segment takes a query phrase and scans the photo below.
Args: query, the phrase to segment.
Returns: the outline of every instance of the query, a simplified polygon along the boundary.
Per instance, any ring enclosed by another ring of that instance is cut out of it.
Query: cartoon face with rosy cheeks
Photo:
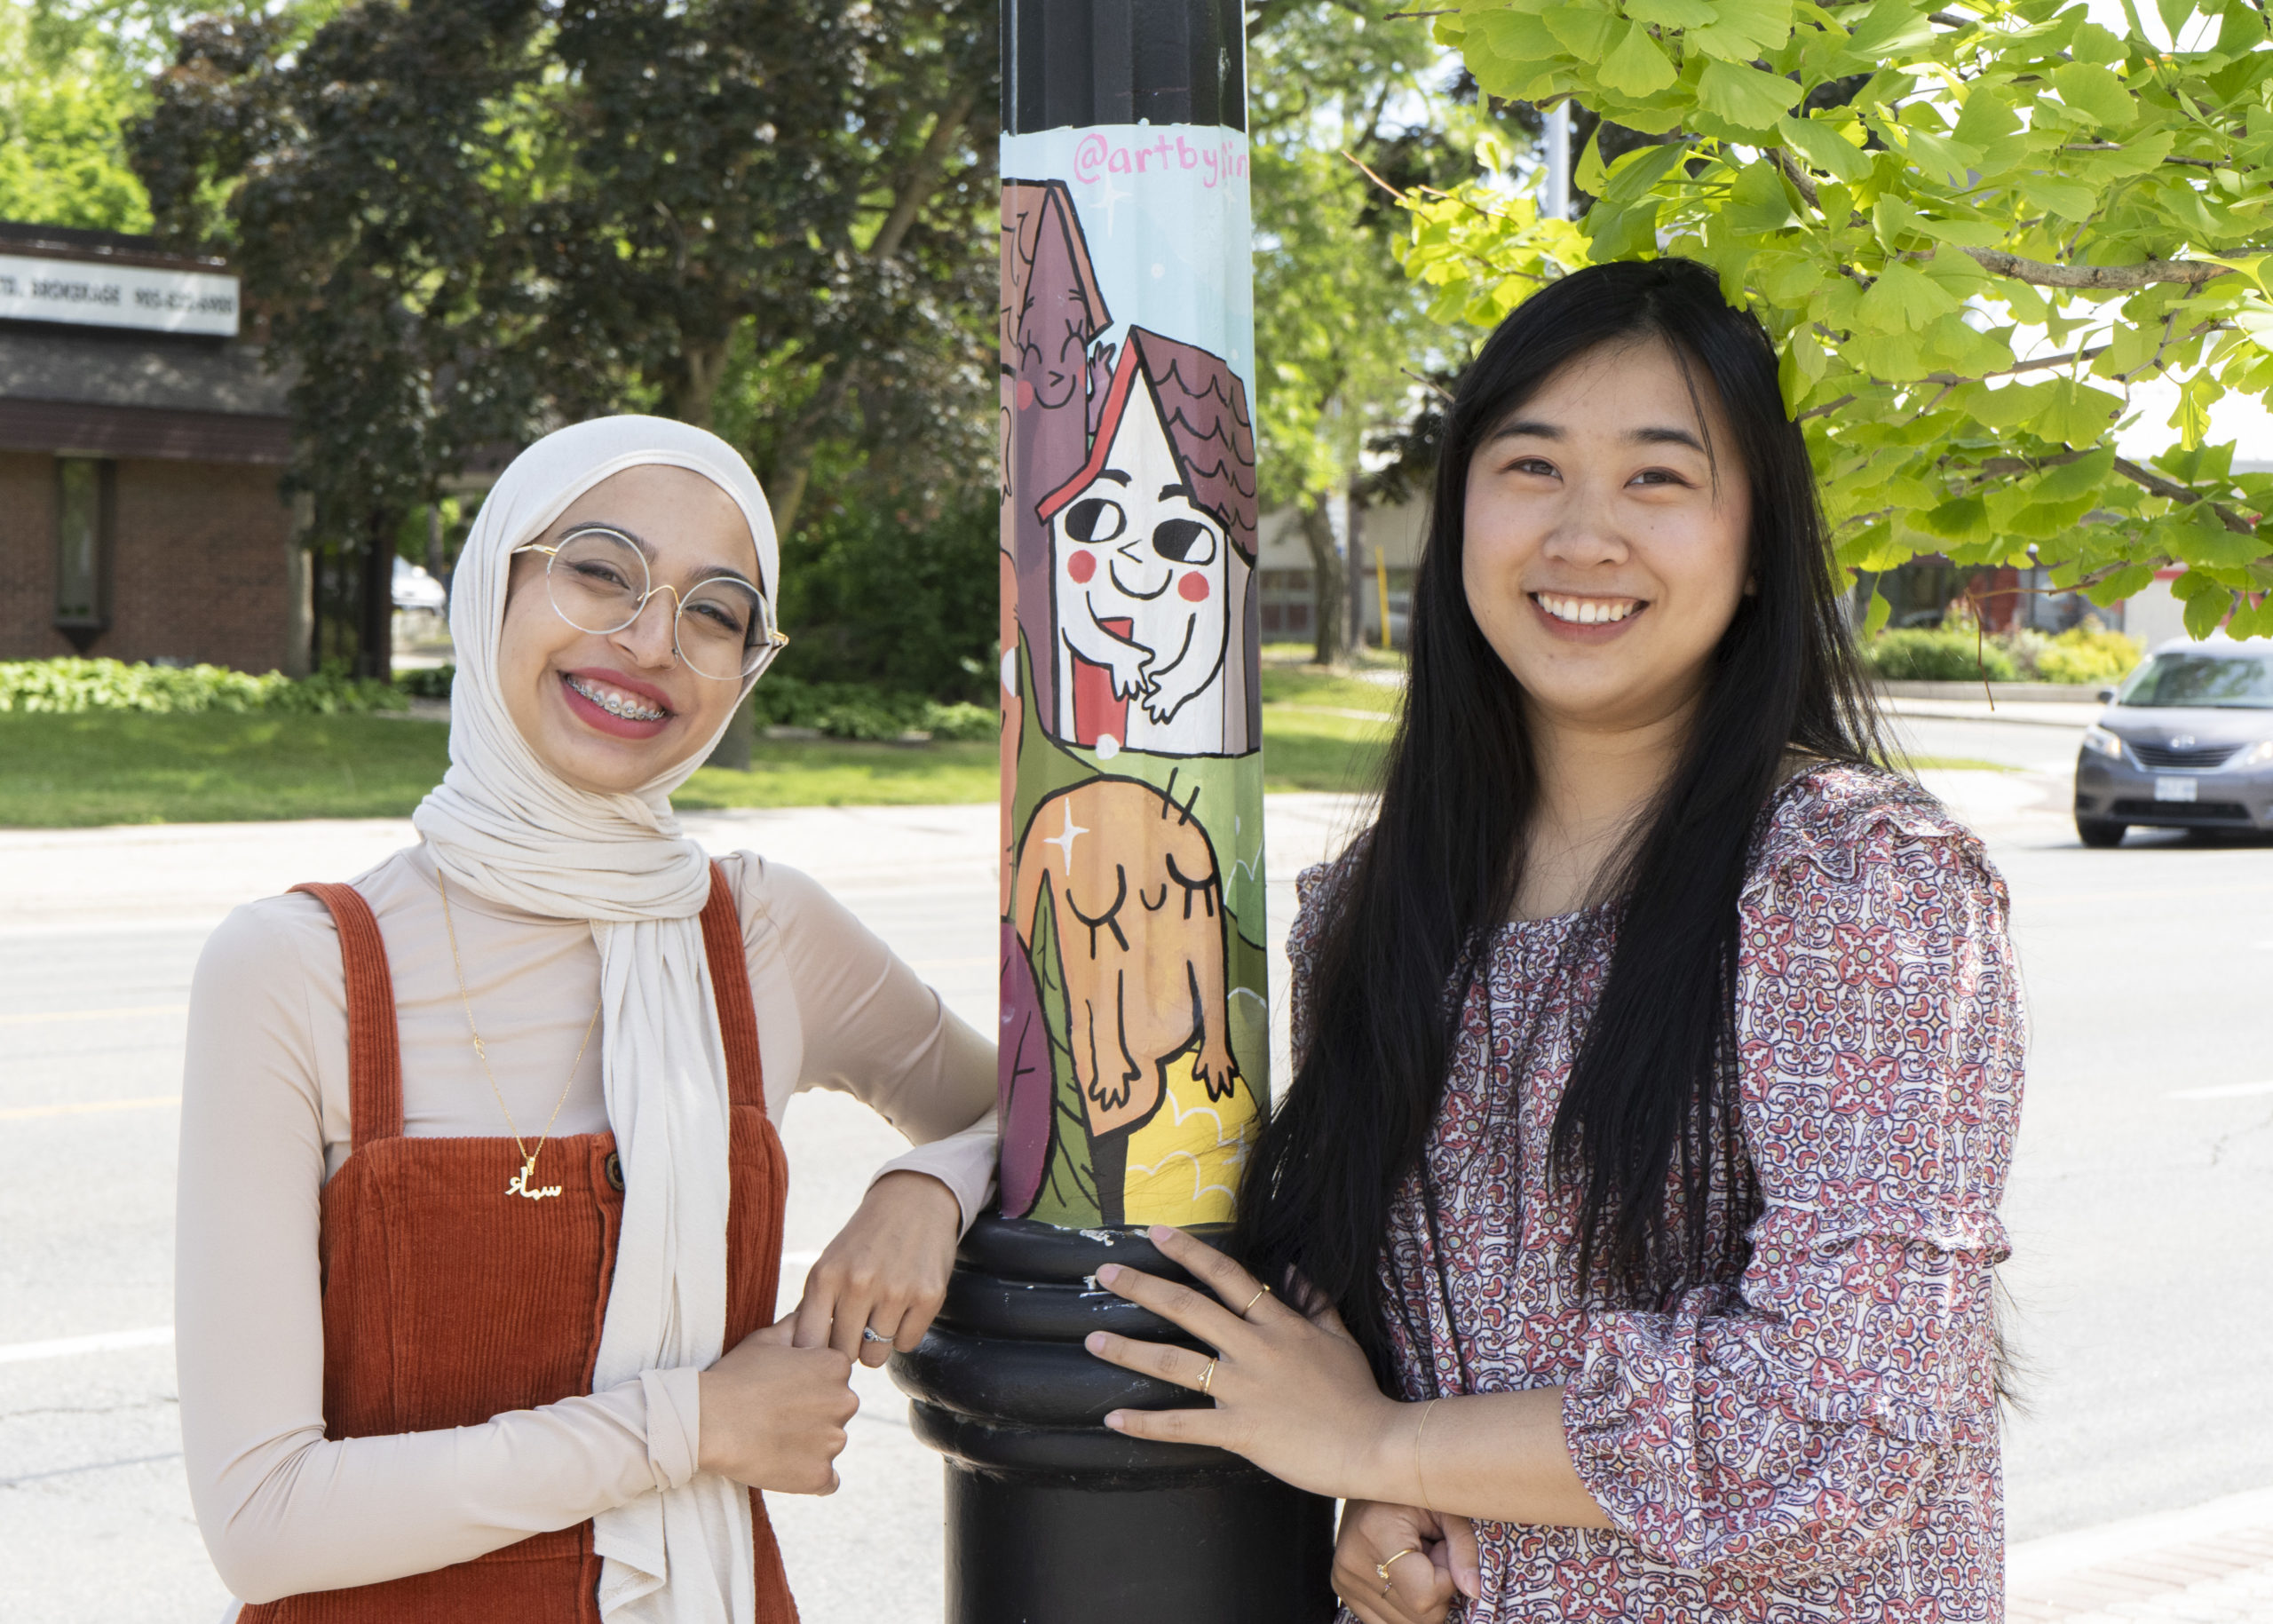
[[[1222,678],[1229,622],[1228,558],[1231,548],[1224,520],[1197,501],[1191,475],[1170,440],[1154,388],[1129,345],[1113,381],[1089,464],[1041,506],[1049,531],[1055,612],[1058,737],[1111,754],[1121,747],[1175,755],[1218,754],[1225,749]]]

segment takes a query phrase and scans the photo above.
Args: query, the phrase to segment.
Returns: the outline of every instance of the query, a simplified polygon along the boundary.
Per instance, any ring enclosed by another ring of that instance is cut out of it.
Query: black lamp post
[[[1311,1624],[1330,1618],[1331,1502],[1289,1488],[1227,1453],[1129,1438],[1102,1427],[1111,1409],[1203,1404],[1198,1394],[1105,1365],[1081,1346],[1094,1329],[1184,1342],[1177,1329],[1097,1287],[1095,1271],[1112,1261],[1182,1279],[1144,1236],[1157,1221],[1220,1237],[1269,1094],[1263,875],[1252,327],[1242,15],[1239,0],[1002,0],[1003,759],[1001,1204],[966,1239],[945,1308],[920,1350],[891,1361],[920,1436],[946,1457],[948,1624]]]

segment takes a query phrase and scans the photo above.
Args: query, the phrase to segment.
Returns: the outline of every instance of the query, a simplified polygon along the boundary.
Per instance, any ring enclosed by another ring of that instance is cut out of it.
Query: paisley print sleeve
[[[1297,912],[1286,943],[1290,972],[1287,980],[1293,1064],[1298,1069],[1308,1049],[1312,1029],[1312,992],[1318,939],[1349,875],[1352,857],[1346,852],[1342,858],[1303,869],[1296,877]]]
[[[1575,1467],[1607,1515],[1646,1551],[1677,1566],[1786,1580],[1836,1577],[1916,1526],[1965,1451],[1995,1479],[1995,1335],[1991,1271],[2009,1250],[1997,1215],[2018,1118],[2024,1033],[2002,885],[1972,836],[1922,806],[1881,804],[1865,815],[1832,813],[1811,835],[1772,834],[1744,899],[1738,998],[1744,1141],[1763,1201],[1740,1279],[1690,1291],[1665,1312],[1608,1312],[1593,1319],[1580,1374],[1565,1390],[1564,1424]]]

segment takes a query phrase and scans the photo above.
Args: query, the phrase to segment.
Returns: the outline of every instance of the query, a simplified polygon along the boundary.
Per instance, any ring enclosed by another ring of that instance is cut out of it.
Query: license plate
[[[2194,803],[2198,798],[2198,781],[2192,778],[2160,777],[2155,782],[2154,798],[2159,802]]]

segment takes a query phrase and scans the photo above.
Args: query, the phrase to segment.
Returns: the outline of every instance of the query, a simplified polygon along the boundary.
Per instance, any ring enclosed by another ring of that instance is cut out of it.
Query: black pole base
[[[1123,1371],[1088,1354],[1081,1339],[1097,1328],[1192,1345],[1181,1331],[1094,1285],[1096,1268],[1114,1262],[1182,1280],[1189,1278],[1134,1230],[1073,1232],[986,1216],[967,1237],[942,1312],[920,1349],[892,1359],[893,1379],[911,1398],[915,1434],[946,1457],[946,1624],[1315,1624],[1331,1619],[1332,1501],[1287,1486],[1224,1451],[1127,1438],[1101,1425],[1113,1408],[1198,1407],[1207,1402],[1192,1390]]]

